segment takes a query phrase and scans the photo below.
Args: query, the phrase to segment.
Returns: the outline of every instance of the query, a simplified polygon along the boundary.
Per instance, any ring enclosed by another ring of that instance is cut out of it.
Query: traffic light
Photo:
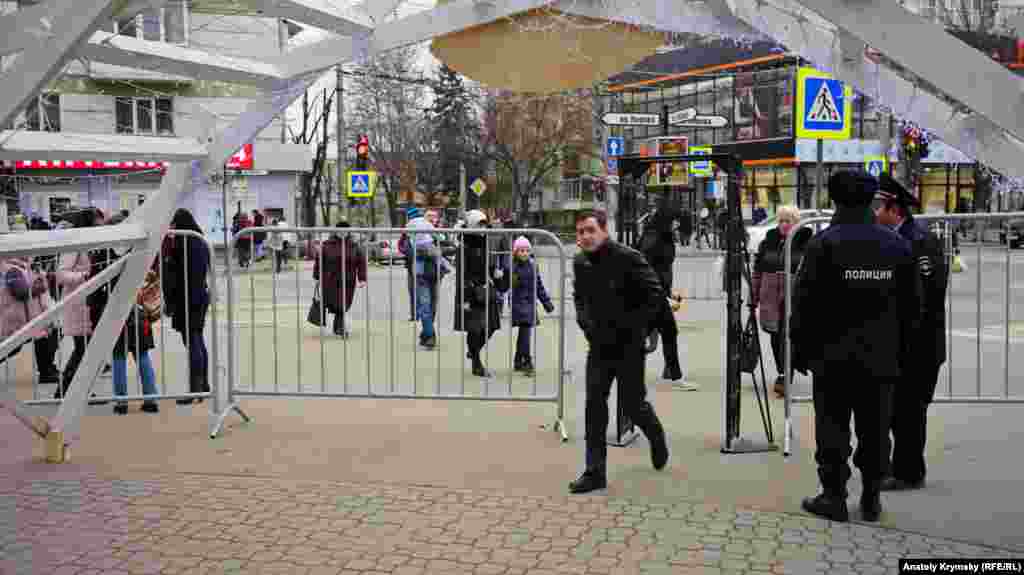
[[[361,135],[356,146],[356,171],[367,171],[368,169],[369,143],[366,135]]]

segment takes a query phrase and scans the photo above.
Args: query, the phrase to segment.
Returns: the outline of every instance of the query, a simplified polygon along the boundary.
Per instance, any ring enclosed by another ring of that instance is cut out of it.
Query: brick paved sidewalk
[[[91,474],[62,474],[62,478],[16,472],[0,478],[0,574],[158,574],[214,573],[310,575],[328,574],[461,575],[684,573],[830,573],[895,573],[899,557],[1008,557],[1009,552],[857,524],[834,524],[807,516],[739,510],[679,501],[652,502],[600,496],[546,498],[510,495],[494,491],[177,474],[111,479]]]

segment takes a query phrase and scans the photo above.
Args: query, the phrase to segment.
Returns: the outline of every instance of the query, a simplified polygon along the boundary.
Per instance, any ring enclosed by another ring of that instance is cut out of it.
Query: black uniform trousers
[[[655,317],[651,328],[659,332],[662,342],[662,351],[666,367],[679,367],[678,338],[678,327],[671,308],[666,300],[665,304],[662,308],[660,313]],[[672,280],[672,271],[670,266],[668,269],[655,269],[667,296],[671,294]]]
[[[858,447],[853,455],[854,463],[860,471],[865,485],[877,485],[886,470],[890,444],[888,435],[893,389],[899,378],[877,378],[860,372],[832,377],[813,376],[813,400],[815,412],[816,460],[820,482],[825,491],[844,496],[851,473],[848,460],[852,452],[850,422],[853,415]]]
[[[887,468],[888,474],[904,482],[915,483],[925,480],[926,468],[924,454],[927,436],[927,411],[932,400],[940,366],[936,365],[916,370],[908,376],[903,377],[894,392],[893,411],[891,420],[892,446],[891,462]]]
[[[644,381],[644,366],[645,356],[641,342],[637,342],[617,349],[616,356],[606,357],[592,349],[588,353],[586,363],[585,437],[587,469],[605,473],[607,457],[607,441],[606,436],[609,419],[608,399],[613,381],[618,384],[618,397],[623,413],[649,438],[664,432],[652,406],[646,399],[646,387]]]

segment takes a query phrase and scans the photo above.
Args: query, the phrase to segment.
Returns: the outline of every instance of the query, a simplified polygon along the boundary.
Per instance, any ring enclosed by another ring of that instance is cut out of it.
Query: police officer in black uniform
[[[910,244],[920,277],[922,310],[912,341],[913,361],[895,389],[891,425],[893,448],[887,476],[882,483],[882,490],[897,490],[918,489],[924,486],[926,469],[924,455],[927,434],[926,421],[928,407],[933,398],[940,367],[946,361],[945,332],[945,301],[949,272],[942,240],[925,225],[913,218],[911,208],[919,207],[919,203],[902,185],[887,174],[880,177],[880,190],[876,196],[875,211],[879,223],[893,228]]]
[[[865,521],[877,521],[881,512],[880,484],[888,456],[888,430],[893,386],[898,383],[907,360],[910,326],[919,307],[916,283],[916,270],[909,246],[893,229],[877,224],[870,208],[879,182],[864,172],[838,171],[828,181],[829,192],[838,209],[829,227],[809,241],[798,274],[791,327],[796,370],[813,372],[813,399],[815,410],[816,460],[823,493],[803,501],[804,510],[837,521],[849,520],[846,485],[851,473],[847,461],[851,453],[850,414],[856,418],[857,449],[853,459],[864,480],[860,508]]]
[[[650,325],[665,305],[666,295],[657,274],[640,253],[609,238],[606,213],[602,211],[582,213],[576,223],[577,244],[582,251],[574,258],[574,299],[577,321],[589,344],[586,362],[586,396],[585,415],[586,467],[581,476],[570,484],[570,493],[585,493],[606,487],[607,433],[609,414],[607,401],[613,380],[618,382],[622,410],[643,432],[651,446],[653,468],[660,470],[666,465],[669,455],[663,428],[651,404],[647,402],[644,380],[644,340]]]

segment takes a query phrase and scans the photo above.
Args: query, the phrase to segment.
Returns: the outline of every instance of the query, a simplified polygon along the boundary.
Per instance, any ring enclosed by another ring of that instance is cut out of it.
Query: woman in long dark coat
[[[323,305],[329,313],[335,314],[333,325],[333,332],[340,337],[348,337],[348,332],[345,327],[345,314],[351,308],[357,288],[365,284],[367,280],[367,259],[365,253],[347,233],[343,238],[340,234],[333,234],[322,246],[322,256],[315,261],[313,278],[320,281]],[[344,221],[337,224],[340,229],[349,228],[350,224]],[[323,262],[323,272],[321,275],[320,264],[321,258]]]
[[[467,332],[467,358],[471,360],[473,376],[488,377],[492,374],[483,365],[480,353],[489,338],[501,327],[501,304],[499,292],[508,290],[508,273],[497,263],[489,264],[488,260],[494,261],[492,255],[498,250],[498,236],[468,233],[463,236],[463,245],[456,254],[456,284],[454,308],[454,330]],[[488,228],[487,216],[476,209],[466,213],[467,228]]]
[[[197,237],[173,236],[172,249],[165,255],[162,268],[165,309],[171,317],[173,329],[180,333],[189,352],[189,393],[201,393],[210,391],[208,380],[208,354],[203,332],[210,302],[207,278],[209,272],[210,260],[207,245]],[[178,209],[173,216],[170,228],[176,230],[190,230],[202,234],[202,230],[196,222],[191,212],[185,209]],[[180,405],[192,404],[193,398],[176,400]]]

